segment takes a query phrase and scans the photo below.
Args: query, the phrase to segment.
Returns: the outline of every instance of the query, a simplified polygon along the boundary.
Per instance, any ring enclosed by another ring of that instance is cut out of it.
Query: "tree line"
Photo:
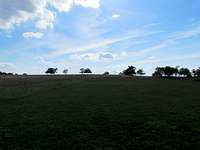
[[[182,68],[178,66],[176,67],[167,66],[163,67],[156,67],[155,70],[152,75],[154,77],[188,77],[186,78],[195,77],[200,77],[200,67],[196,69],[191,70],[187,68]],[[136,67],[132,66],[128,66],[128,68],[119,73],[119,75],[134,76],[134,75],[143,76],[146,74],[143,69],[137,69]],[[92,72],[90,68],[81,68],[79,73],[84,74],[92,74]],[[45,73],[48,74],[56,74],[58,70],[58,68],[48,68]],[[17,74],[2,72],[0,71],[0,75],[19,75]],[[70,71],[68,69],[64,69],[63,72],[65,74],[66,74]],[[106,72],[102,74],[104,75],[108,75],[111,73],[107,72]],[[25,73],[21,75],[27,75],[27,73]]]
[[[154,77],[174,77],[172,76],[177,77],[200,77],[200,68],[191,70],[191,71],[187,68],[181,68],[178,66],[176,67],[166,66],[164,67],[159,67],[155,68],[155,70],[152,75]],[[125,75],[129,76],[136,75],[142,76],[146,74],[143,69],[137,69],[136,67],[132,66],[127,66],[129,67],[118,74],[121,75]],[[90,74],[92,73],[91,69],[87,68],[81,68],[79,73],[84,74]],[[44,73],[49,74],[53,74],[57,73],[58,68],[48,68],[46,72]],[[68,73],[68,69],[66,69],[62,71],[64,72],[62,73],[66,74]],[[107,72],[106,72],[102,74],[104,75],[108,75],[111,73]]]

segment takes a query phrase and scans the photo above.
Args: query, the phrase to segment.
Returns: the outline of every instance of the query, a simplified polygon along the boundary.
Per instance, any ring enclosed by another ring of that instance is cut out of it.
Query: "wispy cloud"
[[[116,38],[104,40],[93,42],[87,45],[84,45],[79,47],[67,49],[54,51],[54,52],[49,55],[51,57],[55,57],[67,54],[74,53],[83,52],[89,50],[103,47],[109,45],[122,41],[130,39],[135,37],[135,35],[131,35],[133,36],[127,36],[120,38]]]
[[[157,59],[149,60],[143,60],[139,61],[131,62],[131,64],[138,65],[150,64],[154,63],[165,62],[180,61],[181,60],[196,59],[200,58],[200,53],[196,54],[190,54],[178,55],[165,58],[167,57],[165,57]]]
[[[43,65],[50,66],[56,66],[56,64],[50,61],[49,61],[42,57],[38,57],[37,60],[37,61]]]
[[[120,14],[113,14],[112,17],[113,18],[115,19],[120,18]]]
[[[138,56],[145,55],[145,54],[160,50],[167,47],[172,46],[170,45],[174,43],[174,41],[172,40],[165,40],[163,41],[162,41],[159,43],[147,48],[135,51],[136,52],[131,52],[130,55],[134,56]]]
[[[0,62],[0,71],[7,71],[11,70],[16,66],[14,64],[7,62]]]
[[[75,60],[73,59],[78,60],[87,61],[102,62],[110,62],[115,60],[119,60],[124,58],[127,57],[127,53],[124,51],[120,53],[118,53],[104,52],[94,53],[90,53],[78,54],[74,54],[70,56],[70,59]]]
[[[90,41],[89,44],[85,44],[78,47],[74,47],[66,49],[56,50],[49,54],[48,57],[56,57],[68,54],[75,53],[85,52],[86,51],[95,49],[100,48],[114,44],[116,44],[116,43],[132,39],[138,40],[136,39],[139,38],[156,34],[161,33],[158,31],[148,31],[145,29],[141,29],[143,30],[138,30],[131,32],[131,31],[127,34],[123,36],[116,38],[103,39],[103,40]]]
[[[178,40],[194,37],[200,35],[200,24],[199,24],[194,27],[192,27],[192,28],[185,31],[182,31],[173,33],[168,37],[173,40]]]
[[[161,41],[157,44],[154,45],[143,49],[137,50],[134,52],[129,53],[133,56],[139,56],[143,55],[156,51],[169,47],[175,44],[176,44],[177,41],[185,39],[192,38],[196,36],[200,35],[200,25],[193,27],[192,28],[185,31],[176,32],[167,34],[165,39]]]
[[[32,38],[41,39],[43,37],[43,33],[39,32],[25,32],[24,34],[23,32],[23,37],[26,38]]]

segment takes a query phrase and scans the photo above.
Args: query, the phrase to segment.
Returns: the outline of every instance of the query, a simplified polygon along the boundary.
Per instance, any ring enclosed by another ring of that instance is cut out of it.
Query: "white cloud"
[[[34,38],[41,39],[43,37],[43,33],[37,32],[25,32],[24,34],[23,32],[23,37],[28,38]]]
[[[67,12],[71,9],[70,8],[76,5],[79,5],[83,7],[98,8],[100,7],[100,0],[0,0],[0,29],[11,29],[13,26],[18,25],[29,20],[31,20],[35,21],[36,25],[37,28],[42,29],[52,28],[55,20],[55,13],[51,10],[49,9],[48,5],[50,5],[54,7],[57,11],[62,12]]]
[[[124,52],[118,53],[104,52],[94,53],[90,53],[78,54],[74,54],[70,56],[71,59],[74,60],[72,59],[81,60],[91,61],[102,62],[110,62],[114,60],[119,60],[124,58],[127,57],[127,53],[123,51]]]
[[[73,5],[74,0],[49,0],[50,5],[51,5],[55,8],[60,12],[68,12],[71,8]]]
[[[118,14],[114,14],[113,13],[112,18],[116,19],[120,17],[120,15]]]
[[[53,13],[53,12],[46,9],[43,10],[43,11],[39,13],[39,17],[37,18],[39,18],[36,22],[35,26],[39,29],[47,30],[45,29],[50,28],[52,29],[53,28],[53,24],[55,20],[55,13]]]
[[[86,53],[84,54],[74,54],[70,56],[72,60],[73,59],[79,60],[94,61],[110,61],[114,59],[114,55],[111,53]]]
[[[0,68],[1,70],[0,71],[5,71],[6,72],[13,69],[15,66],[14,64],[6,62],[0,62]]]
[[[147,58],[150,60],[153,60],[157,58],[155,56],[151,56]]]
[[[77,5],[79,5],[83,7],[99,8],[100,6],[100,0],[74,0],[74,3]]]

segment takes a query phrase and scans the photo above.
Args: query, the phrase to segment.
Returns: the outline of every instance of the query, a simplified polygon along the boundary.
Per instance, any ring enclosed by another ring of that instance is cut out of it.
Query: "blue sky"
[[[118,73],[124,69],[129,65],[133,65],[139,68],[144,68],[145,72],[151,74],[155,67],[169,65],[187,67],[191,69],[200,67],[200,0],[194,0],[122,0],[39,0],[0,0],[0,71],[35,74],[43,74],[48,67],[57,67],[60,73],[67,68],[70,73],[78,73],[80,68],[90,67],[94,73],[102,73],[106,71],[113,73]]]

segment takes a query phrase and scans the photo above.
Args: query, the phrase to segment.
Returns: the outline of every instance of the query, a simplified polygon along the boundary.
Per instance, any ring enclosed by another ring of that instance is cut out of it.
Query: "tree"
[[[158,67],[156,68],[154,74],[153,72],[153,76],[160,76],[158,77],[164,76],[168,76],[169,77],[175,75],[177,76],[179,71],[178,72],[178,67],[174,67],[176,68],[168,66],[167,66],[165,67]]]
[[[83,68],[81,68],[80,71],[80,73],[84,73],[85,69]]]
[[[124,75],[135,75],[136,73],[136,67],[132,66],[127,66],[129,67],[125,70],[123,72]]]
[[[62,73],[67,74],[68,73],[68,69],[66,69],[62,71],[64,72]]]
[[[192,71],[192,74],[195,78],[197,75],[196,70],[194,68]]]
[[[137,72],[138,75],[145,75],[146,73],[142,70],[144,69],[139,69]]]
[[[193,69],[192,71],[193,75],[195,77],[200,77],[200,68],[196,69],[197,70]]]
[[[2,72],[0,71],[0,75],[7,75],[11,76],[15,74],[12,73],[10,73]]]
[[[92,73],[92,71],[88,68],[84,70],[86,71],[83,73]]]
[[[199,67],[196,71],[197,78],[198,77],[200,77],[200,69]]]
[[[162,67],[158,67],[154,70],[156,71],[152,74],[152,76],[157,77],[162,77],[164,74],[164,68]]]
[[[81,68],[80,70],[80,74],[81,73],[89,74],[93,72],[88,68],[84,69],[85,68]]]
[[[0,72],[0,75],[7,75],[7,73],[5,72]]]
[[[177,69],[169,66],[166,66],[164,69],[164,74],[169,77],[173,75],[177,72]]]
[[[187,77],[192,77],[190,70],[187,68],[181,68],[180,67],[179,74],[184,76]]]
[[[179,73],[179,70],[180,66],[176,66],[174,69],[174,73],[176,77]]]
[[[109,75],[109,72],[106,72],[102,75]]]
[[[57,68],[48,68],[48,70],[44,73],[49,74],[55,74],[57,72]]]

